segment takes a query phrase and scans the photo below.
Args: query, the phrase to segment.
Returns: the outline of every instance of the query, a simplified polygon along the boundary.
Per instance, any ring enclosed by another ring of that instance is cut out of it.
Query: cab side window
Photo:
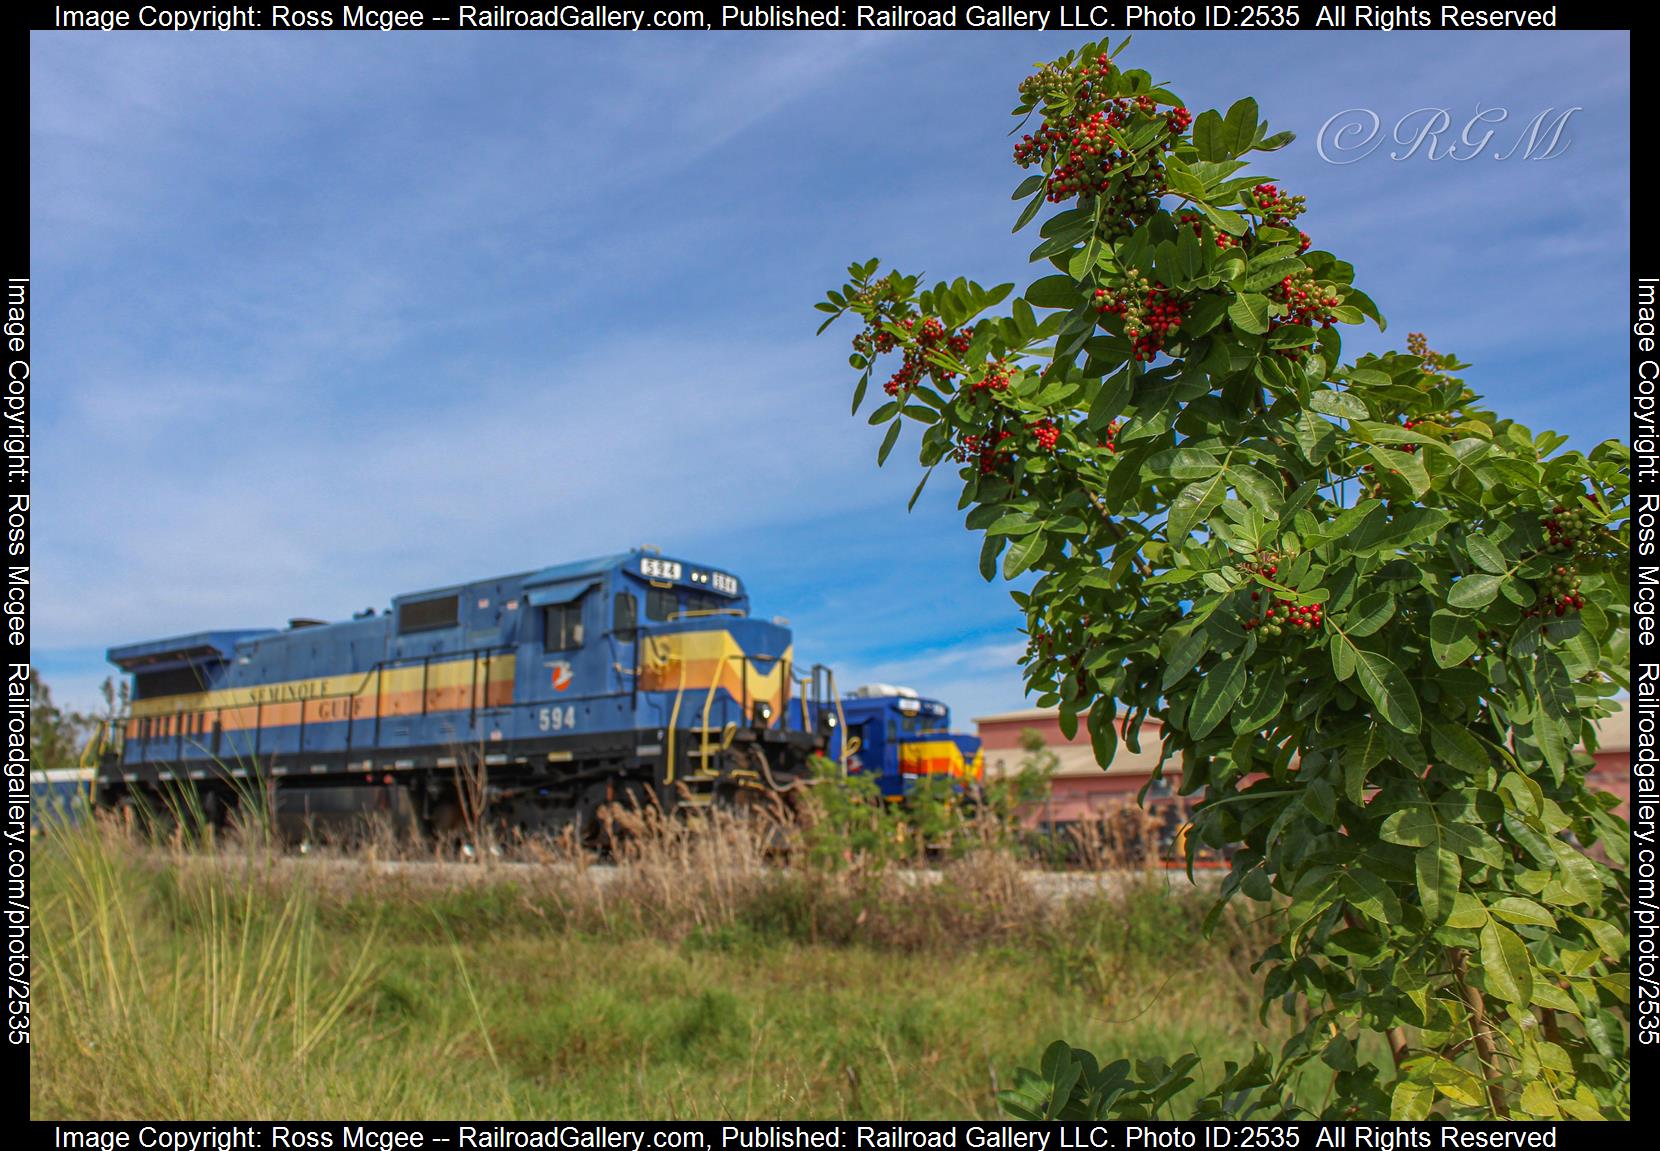
[[[626,638],[631,638],[638,627],[638,606],[636,598],[630,591],[618,591],[614,598],[613,631]]]
[[[546,629],[544,648],[550,651],[580,648],[583,642],[582,605],[584,601],[580,598],[569,603],[550,605],[545,610]]]

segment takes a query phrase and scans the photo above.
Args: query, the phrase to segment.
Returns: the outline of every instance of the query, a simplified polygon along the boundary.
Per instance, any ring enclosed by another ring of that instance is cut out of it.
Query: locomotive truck
[[[840,738],[844,708],[828,668],[798,664],[785,622],[752,618],[743,582],[722,568],[640,550],[399,596],[387,611],[333,623],[295,618],[286,629],[211,631],[114,647],[107,658],[132,678],[132,701],[120,749],[99,765],[98,804],[154,809],[185,788],[210,822],[222,820],[260,786],[274,789],[280,812],[314,815],[380,809],[402,814],[434,834],[455,834],[480,812],[510,829],[540,833],[570,827],[588,838],[608,803],[656,803],[663,807],[741,805],[792,791],[808,778],[811,755],[828,753],[843,763],[856,746]]]

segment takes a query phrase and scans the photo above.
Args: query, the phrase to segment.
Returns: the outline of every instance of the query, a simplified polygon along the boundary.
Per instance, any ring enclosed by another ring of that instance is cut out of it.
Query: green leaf
[[[1303,410],[1299,412],[1296,428],[1296,441],[1305,458],[1312,463],[1320,463],[1337,442],[1337,428],[1311,411]]]
[[[1195,694],[1188,718],[1189,731],[1194,738],[1203,738],[1218,726],[1239,698],[1245,686],[1247,660],[1236,657],[1224,661],[1207,672]]]
[[[1016,233],[1023,229],[1035,216],[1042,208],[1046,200],[1044,192],[1040,189],[1025,205],[1010,232]]]
[[[1296,136],[1294,132],[1288,130],[1265,136],[1256,142],[1253,150],[1260,151],[1272,151],[1279,150],[1295,140]]]
[[[907,504],[907,511],[913,510],[934,469],[931,465],[924,473],[913,492]]]
[[[1004,558],[1003,573],[1005,579],[1013,579],[1033,564],[1043,553],[1045,543],[1044,534],[1040,531],[1025,536],[1013,542]]]
[[[1390,1119],[1396,1121],[1418,1121],[1427,1119],[1436,1098],[1433,1086],[1407,1079],[1402,1079],[1396,1082],[1391,1096]]]
[[[1562,1114],[1548,1084],[1542,1079],[1532,1079],[1524,1086],[1520,1095],[1520,1106],[1530,1117],[1547,1120],[1558,1119]]]
[[[1262,334],[1267,331],[1269,314],[1269,304],[1266,296],[1248,293],[1237,296],[1229,307],[1228,316],[1238,330],[1251,334]]]
[[[1432,923],[1440,924],[1451,914],[1462,879],[1462,868],[1457,856],[1443,847],[1427,846],[1417,851],[1414,858],[1415,875],[1421,906],[1426,917]]]
[[[1071,277],[1064,275],[1052,275],[1038,279],[1026,291],[1023,298],[1032,306],[1055,309],[1071,309],[1078,301],[1080,288]]]
[[[1249,223],[1238,213],[1204,204],[1198,205],[1206,217],[1216,228],[1233,236],[1242,236],[1249,230]]]
[[[1393,449],[1374,445],[1368,448],[1368,453],[1376,465],[1379,475],[1389,474],[1398,475],[1406,482],[1415,497],[1421,497],[1428,491],[1430,480],[1423,458],[1417,454],[1404,453]]]
[[[1514,931],[1490,919],[1480,932],[1480,958],[1483,981],[1488,992],[1521,1007],[1527,1007],[1532,1001],[1533,980],[1531,959],[1524,943]]]
[[[1172,502],[1167,519],[1166,538],[1174,545],[1178,545],[1190,535],[1194,526],[1208,517],[1222,501],[1228,488],[1225,472],[1218,471],[1211,478],[1194,482],[1184,487]]]
[[[1489,920],[1486,908],[1472,895],[1461,891],[1455,894],[1453,907],[1446,920],[1446,926],[1456,929],[1471,930],[1479,928]]]
[[[1342,759],[1345,796],[1358,806],[1364,802],[1365,781],[1370,770],[1388,757],[1388,735],[1380,725],[1373,723],[1363,730],[1349,737],[1343,745]]]
[[[1348,611],[1339,622],[1344,632],[1351,636],[1363,637],[1372,635],[1383,627],[1395,614],[1395,597],[1392,593],[1380,592],[1364,598]]]
[[[1363,399],[1349,392],[1323,389],[1312,393],[1308,402],[1315,411],[1326,415],[1353,420],[1369,419],[1370,413]]]
[[[1385,656],[1374,652],[1356,651],[1357,671],[1360,684],[1386,721],[1402,731],[1418,732],[1421,721],[1421,714],[1417,698],[1405,676],[1396,665]]]
[[[1167,690],[1183,679],[1203,657],[1210,645],[1210,637],[1207,630],[1199,628],[1182,637],[1172,650],[1166,661],[1161,683],[1161,690]]]
[[[1321,822],[1329,826],[1337,825],[1336,806],[1336,795],[1329,782],[1322,778],[1310,781],[1302,797],[1305,808]]]
[[[1453,821],[1448,817],[1452,813],[1433,803],[1421,800],[1412,803],[1390,815],[1379,828],[1379,836],[1389,842],[1411,847],[1434,848],[1495,866],[1503,865],[1504,853],[1497,840],[1478,825]]]
[[[1489,765],[1489,757],[1484,744],[1466,729],[1445,723],[1431,723],[1430,730],[1432,747],[1439,758],[1449,766],[1468,773],[1478,773],[1486,770]]]
[[[1227,467],[1226,473],[1228,481],[1243,499],[1269,517],[1277,515],[1283,495],[1276,482],[1269,479],[1254,468],[1242,465]]]
[[[1334,673],[1339,682],[1347,681],[1357,670],[1358,647],[1339,633],[1329,645],[1330,656]]]
[[[1192,141],[1202,161],[1223,161],[1235,158],[1227,151],[1226,139],[1231,138],[1224,131],[1224,120],[1216,110],[1206,110],[1196,118],[1192,127]]]
[[[856,415],[867,391],[870,377],[868,373],[861,376],[854,390],[850,414]]]
[[[1127,371],[1121,371],[1102,381],[1090,406],[1087,422],[1088,429],[1097,432],[1107,427],[1123,410],[1133,393],[1133,384]]]
[[[878,452],[878,466],[883,465],[898,440],[902,425],[901,421],[895,420],[890,426]]]
[[[1494,574],[1503,575],[1507,573],[1509,565],[1497,546],[1484,536],[1472,535],[1465,540],[1466,550],[1472,561],[1483,571]]]
[[[1285,258],[1258,265],[1253,261],[1246,277],[1238,286],[1247,291],[1257,292],[1281,282],[1287,277],[1300,273],[1304,270],[1305,266],[1301,260],[1294,258]]]
[[[1250,150],[1256,142],[1258,135],[1258,105],[1254,98],[1244,97],[1231,106],[1219,131],[1217,142],[1224,155],[1217,157],[1202,157],[1206,159],[1235,158]]]
[[[1006,542],[1006,537],[996,536],[988,536],[983,542],[979,564],[980,572],[984,580],[991,582],[997,577],[997,560]]]
[[[1018,511],[1011,511],[1002,515],[985,529],[989,535],[1024,536],[1040,530],[1043,524]]]
[[[1477,630],[1473,622],[1467,618],[1450,612],[1438,611],[1432,615],[1430,623],[1430,638],[1432,655],[1439,667],[1448,668],[1461,665],[1477,651],[1476,634]]]
[[[1173,478],[1190,480],[1213,477],[1222,465],[1220,460],[1209,452],[1189,447],[1180,447],[1157,452],[1146,461],[1146,470],[1159,475],[1167,475]]]
[[[1553,928],[1557,925],[1555,917],[1540,904],[1533,900],[1518,896],[1507,896],[1494,901],[1489,907],[1491,914],[1512,923]]]
[[[1118,735],[1115,724],[1116,712],[1111,697],[1098,700],[1089,712],[1088,725],[1092,748],[1097,764],[1104,769],[1111,763],[1116,754]]]
[[[1494,600],[1503,582],[1503,576],[1485,573],[1475,573],[1461,578],[1454,584],[1448,594],[1448,604],[1454,608],[1469,609],[1484,607]]]
[[[900,401],[894,400],[885,403],[876,409],[867,420],[868,424],[873,426],[884,422],[894,417],[901,409],[902,405]]]

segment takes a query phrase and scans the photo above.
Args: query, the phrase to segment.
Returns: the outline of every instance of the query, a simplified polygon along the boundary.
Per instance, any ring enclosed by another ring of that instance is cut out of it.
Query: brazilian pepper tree
[[[1091,1118],[1167,1115],[1178,1095],[1189,1114],[1590,1118],[1629,1114],[1626,824],[1586,782],[1599,718],[1627,682],[1629,453],[1613,440],[1584,453],[1491,412],[1457,375],[1466,366],[1412,338],[1406,350],[1343,361],[1343,327],[1385,321],[1347,263],[1305,232],[1305,200],[1246,170],[1250,154],[1284,148],[1292,136],[1268,133],[1251,98],[1196,116],[1144,71],[1123,69],[1103,41],[1045,65],[1019,86],[1019,230],[1044,215],[1031,261],[1050,266],[1020,293],[961,280],[933,284],[864,262],[818,308],[856,318],[854,412],[876,382],[883,463],[907,426],[920,430],[921,484],[941,468],[958,476],[967,528],[984,534],[981,574],[1031,582],[1012,597],[1025,617],[1027,686],[1073,736],[1083,721],[1103,766],[1154,717],[1162,723],[1161,765],[1179,764],[1181,793],[1196,797],[1189,846],[1224,850],[1231,859],[1213,916],[1235,899],[1265,903],[1283,929],[1259,963],[1263,1017],[1283,1012],[1284,1045],[1206,1074],[1199,1059],[1104,1062],[1058,1041],[1003,1100],[1017,1116]]]

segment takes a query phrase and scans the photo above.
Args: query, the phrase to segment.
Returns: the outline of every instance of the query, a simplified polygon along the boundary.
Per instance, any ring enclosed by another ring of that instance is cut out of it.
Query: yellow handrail
[[[849,750],[847,746],[849,742],[844,712],[839,691],[837,690],[833,670],[826,667],[827,687],[835,704],[839,731],[842,732],[840,759],[840,767],[844,779],[848,773]]]
[[[674,752],[676,726],[686,681],[686,661],[682,658],[679,662],[679,676],[677,690],[668,728],[667,745],[667,761],[665,777],[665,786],[674,782],[675,767]]]
[[[89,802],[96,804],[98,775],[95,769],[98,756],[107,742],[111,720],[101,720],[78,759],[78,766],[82,771],[92,770],[89,792]]]

